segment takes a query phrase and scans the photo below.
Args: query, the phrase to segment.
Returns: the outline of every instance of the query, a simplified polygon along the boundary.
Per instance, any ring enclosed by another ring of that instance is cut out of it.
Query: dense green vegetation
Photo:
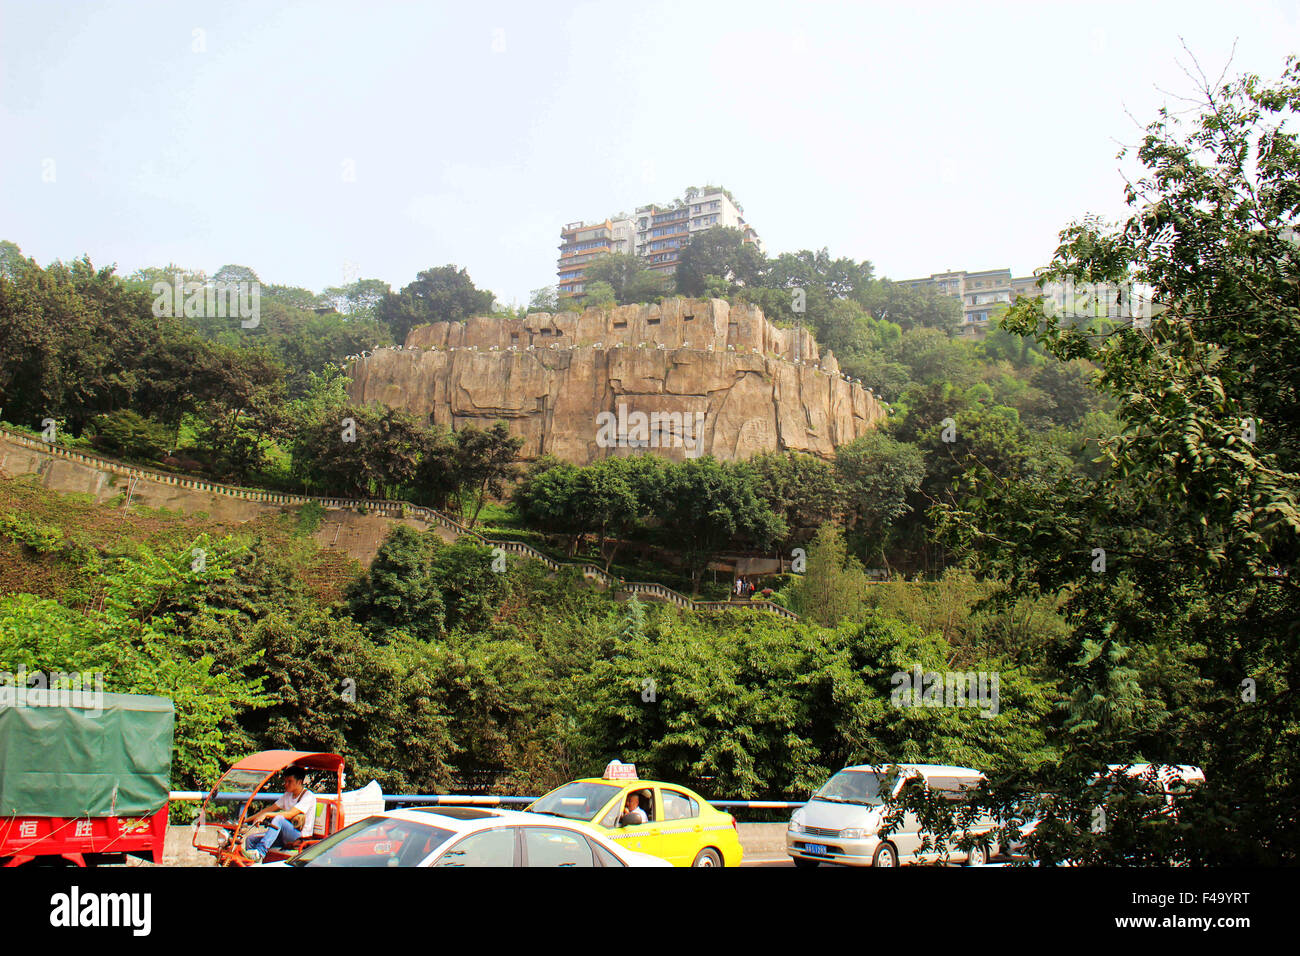
[[[44,547],[67,536],[53,495],[28,487],[32,510],[47,513],[40,535],[24,528],[0,527],[6,563],[61,567],[70,577],[53,598],[18,592],[0,598],[0,670],[101,671],[110,690],[162,693],[176,700],[179,721],[174,786],[202,787],[222,762],[253,748],[309,747],[348,753],[354,781],[375,776],[390,792],[439,792],[476,783],[485,772],[499,788],[534,792],[590,770],[618,754],[720,794],[771,796],[808,790],[845,760],[931,752],[987,763],[1046,755],[1047,685],[1031,670],[999,663],[992,649],[969,652],[971,667],[1004,668],[1004,720],[991,727],[973,712],[901,713],[888,706],[889,674],[915,661],[938,667],[948,655],[943,635],[868,610],[834,628],[792,623],[755,611],[730,614],[682,613],[665,606],[615,602],[568,573],[555,577],[528,560],[494,573],[492,551],[467,541],[446,546],[435,535],[397,526],[368,571],[354,578],[339,602],[324,605],[301,578],[316,549],[295,530],[299,544],[246,533],[156,545],[118,540],[75,550]]]

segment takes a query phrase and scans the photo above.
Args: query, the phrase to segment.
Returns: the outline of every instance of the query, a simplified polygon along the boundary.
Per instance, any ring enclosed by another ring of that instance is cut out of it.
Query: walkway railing
[[[633,582],[611,575],[593,562],[559,562],[528,544],[514,540],[489,538],[436,510],[401,500],[350,499],[267,492],[129,466],[115,460],[85,453],[42,441],[0,425],[0,436],[21,446],[111,472],[133,480],[145,479],[160,484],[269,504],[288,505],[318,504],[327,509],[373,511],[389,518],[413,517],[448,530],[458,537],[469,537],[484,545],[537,560],[555,572],[566,566],[578,570],[584,578],[597,580],[605,586],[694,610],[763,610],[794,620],[800,619],[797,614],[770,601],[721,602],[715,601],[696,601],[662,584],[655,582]]]

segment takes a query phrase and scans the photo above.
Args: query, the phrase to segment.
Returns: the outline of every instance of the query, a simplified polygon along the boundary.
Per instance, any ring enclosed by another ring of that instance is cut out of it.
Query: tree
[[[33,261],[23,257],[19,245],[7,240],[0,240],[0,276],[11,281],[15,280],[23,270],[35,265]]]
[[[338,312],[354,320],[359,318],[372,319],[376,317],[379,304],[385,296],[392,292],[387,282],[377,279],[359,279],[342,286],[326,288],[321,295],[322,300],[333,306]]]
[[[577,505],[578,483],[581,470],[573,464],[551,458],[538,460],[531,465],[523,480],[516,485],[513,494],[513,501],[521,516],[529,525],[546,531],[572,533],[580,530],[573,522],[579,509]]]
[[[95,433],[95,446],[112,454],[119,454],[129,458],[148,460],[159,457],[169,450],[169,431],[164,425],[150,420],[129,409],[123,409],[109,415],[100,415],[91,423]]]
[[[401,289],[400,293],[387,292],[377,303],[377,317],[387,324],[395,341],[404,342],[409,331],[416,326],[440,321],[459,322],[473,315],[490,313],[495,299],[491,292],[476,287],[465,269],[450,265],[425,270],[419,273],[414,281]]]
[[[498,422],[485,431],[474,427],[466,427],[455,433],[459,484],[457,497],[461,515],[468,505],[474,507],[468,527],[473,528],[488,495],[500,498],[506,493],[506,485],[516,477],[515,458],[523,443],[523,438],[512,436],[504,423]]]
[[[1221,768],[1180,811],[1174,841],[1143,846],[1134,829],[1115,827],[1100,835],[1063,825],[1037,842],[1046,859],[1291,863],[1300,858],[1300,842],[1290,808],[1300,800],[1293,768],[1300,760],[1300,698],[1295,694],[1300,593],[1285,572],[1300,556],[1300,441],[1288,426],[1300,391],[1300,373],[1289,357],[1300,344],[1293,313],[1300,266],[1292,238],[1300,191],[1300,145],[1292,125],[1300,108],[1300,66],[1293,57],[1276,84],[1251,76],[1201,88],[1197,109],[1157,115],[1135,153],[1146,172],[1126,189],[1132,213],[1120,225],[1089,218],[1067,226],[1044,282],[1149,286],[1160,311],[1149,324],[1048,313],[1050,299],[1017,301],[1003,323],[1061,361],[1086,360],[1097,368],[1097,389],[1114,403],[1121,430],[1104,445],[1110,468],[1089,473],[1051,462],[1007,479],[976,468],[965,504],[944,507],[940,531],[1018,589],[1063,592],[1073,632],[1052,655],[1064,672],[1065,761],[1035,782],[1071,797],[1062,820],[1086,819],[1090,773],[1108,762],[1140,759]]]
[[[585,308],[606,308],[616,305],[616,298],[614,290],[609,283],[601,281],[585,282],[582,303]]]
[[[30,594],[9,594],[0,599],[0,671],[99,673],[108,692],[154,694],[170,698],[175,706],[176,728],[172,783],[181,786],[207,786],[225,763],[248,742],[234,719],[271,701],[260,693],[260,682],[215,666],[214,658],[187,636],[177,632],[168,605],[183,595],[195,598],[201,609],[205,590],[232,572],[218,548],[210,548],[212,560],[200,571],[195,568],[190,548],[168,554],[141,547],[136,553],[96,562],[93,572],[95,598],[82,612]],[[201,610],[206,625],[215,623],[213,611]]]
[[[917,663],[928,669],[946,669],[944,642],[901,623],[874,618],[829,629],[757,614],[738,619],[693,615],[658,617],[647,624],[645,637],[618,640],[616,653],[601,656],[576,681],[572,692],[579,747],[594,763],[615,752],[637,765],[643,776],[671,779],[729,796],[774,799],[803,798],[836,770],[849,764],[931,760],[995,768],[1021,762],[1038,762],[1051,752],[1044,739],[1043,718],[1047,708],[1042,682],[1023,672],[1004,669],[999,719],[984,720],[971,708],[902,708],[891,705],[891,677]],[[998,663],[981,657],[971,668],[994,671]],[[647,680],[654,680],[655,701],[642,699]]]
[[[886,545],[885,536],[891,525],[912,510],[913,498],[925,476],[925,464],[922,452],[916,446],[898,441],[882,431],[877,430],[837,449],[835,467],[844,491],[849,526],[854,532],[872,543],[883,554]]]
[[[529,311],[538,312],[554,313],[558,311],[558,295],[556,286],[546,286],[530,292]]]
[[[680,534],[680,545],[697,592],[700,575],[711,556],[726,545],[766,548],[786,536],[787,529],[783,521],[757,493],[755,473],[751,470],[727,465],[707,456],[674,464],[665,476],[663,501],[659,514],[664,523]]]
[[[827,300],[858,298],[871,287],[874,266],[868,261],[857,262],[847,258],[831,258],[827,248],[815,251],[807,250],[784,254],[769,262],[763,276],[763,284],[769,288],[784,289],[802,288],[806,291],[816,290]]]
[[[726,281],[732,290],[756,283],[762,274],[764,263],[762,253],[751,243],[746,242],[743,233],[737,229],[719,226],[702,231],[691,237],[680,253],[676,276],[676,285],[678,294],[697,297],[705,294],[708,276],[716,276]]]
[[[819,529],[808,550],[807,568],[794,591],[793,604],[799,613],[825,626],[833,626],[846,619],[853,619],[863,612],[866,587],[870,586],[860,562],[848,554],[843,535],[838,527],[828,522]]]
[[[904,330],[918,327],[938,329],[951,336],[959,331],[962,319],[961,299],[952,296],[942,295],[930,288],[915,291],[905,284],[882,278],[872,282],[858,295],[859,302],[877,319],[894,323]]]
[[[605,560],[605,571],[609,571],[618,550],[619,537],[635,525],[640,513],[640,503],[632,483],[627,480],[619,458],[607,458],[580,470],[570,504],[577,504],[575,517],[582,521],[581,527],[598,531],[600,551]],[[613,532],[614,542],[606,555],[606,543]]]
[[[745,465],[755,473],[757,493],[785,523],[791,543],[804,541],[826,522],[836,518],[840,510],[843,492],[833,465],[815,456],[796,452],[770,452],[750,458]]]
[[[487,628],[505,591],[504,574],[493,569],[494,551],[469,538],[462,538],[449,545],[435,545],[431,570],[433,581],[442,595],[445,606],[445,625],[448,630],[462,628],[470,632],[478,632]]]
[[[428,641],[439,636],[445,631],[446,606],[433,566],[437,545],[436,539],[428,533],[423,534],[402,524],[390,531],[367,572],[350,587],[346,596],[349,614],[366,628],[374,640],[385,641],[390,632],[401,630],[413,637]]]
[[[212,277],[213,281],[225,283],[255,283],[260,284],[261,280],[253,269],[246,266],[234,264],[228,264],[222,266]]]
[[[592,284],[598,282],[607,283],[612,290],[615,302],[619,305],[654,301],[669,291],[670,281],[663,273],[647,268],[643,257],[630,254],[615,253],[599,256],[584,267],[584,284],[587,294],[591,295]]]
[[[294,440],[293,471],[310,488],[330,493],[358,497],[396,497],[416,482],[431,444],[428,429],[411,413],[386,406],[338,405],[332,401],[319,406],[298,424]]]

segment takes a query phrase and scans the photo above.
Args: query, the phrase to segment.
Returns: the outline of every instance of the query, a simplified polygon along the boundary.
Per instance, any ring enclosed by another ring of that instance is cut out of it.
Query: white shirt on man
[[[275,802],[275,806],[282,811],[287,811],[297,809],[303,813],[303,822],[296,827],[303,836],[310,836],[313,832],[314,820],[316,809],[316,797],[311,791],[304,788],[302,792],[296,799],[287,792]],[[284,814],[286,818],[290,816],[289,812]]]

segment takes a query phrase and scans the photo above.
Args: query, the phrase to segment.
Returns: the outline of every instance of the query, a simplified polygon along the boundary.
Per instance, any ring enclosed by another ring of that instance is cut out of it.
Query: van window
[[[976,789],[980,784],[980,778],[970,777],[942,776],[933,776],[927,780],[930,789],[938,795],[955,800],[961,799],[964,793]]]

